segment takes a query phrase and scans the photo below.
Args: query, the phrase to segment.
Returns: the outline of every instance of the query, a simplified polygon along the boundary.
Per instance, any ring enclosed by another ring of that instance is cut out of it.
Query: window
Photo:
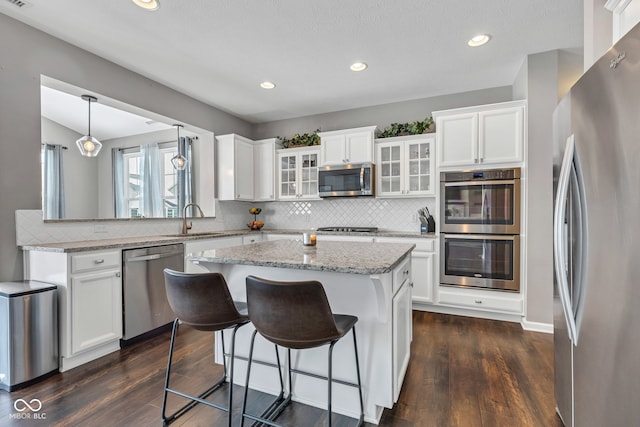
[[[141,169],[142,155],[138,149],[132,150],[125,150],[123,155],[124,161],[124,194],[125,208],[129,218],[143,217],[142,206],[142,199],[143,195],[141,191],[142,183]],[[171,218],[180,217],[178,206],[178,174],[170,160],[178,153],[177,148],[174,143],[174,146],[165,146],[160,149],[160,173],[162,177],[160,190],[162,199],[162,204],[165,217]]]

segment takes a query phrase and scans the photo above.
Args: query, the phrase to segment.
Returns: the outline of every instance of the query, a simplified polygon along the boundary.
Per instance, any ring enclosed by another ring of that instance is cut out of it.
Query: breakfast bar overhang
[[[277,240],[187,254],[187,262],[194,263],[209,271],[222,273],[225,277],[234,300],[246,301],[245,280],[248,275],[279,281],[317,280],[323,284],[333,312],[358,316],[359,320],[356,326],[363,389],[365,421],[378,424],[384,408],[391,408],[398,398],[410,356],[411,330],[411,252],[415,245],[398,243],[371,243],[324,241],[319,238],[316,246],[304,246],[301,240]],[[326,382],[312,377],[294,375],[293,400],[321,408],[326,408]],[[323,376],[327,374],[327,348],[321,347],[291,354],[293,368]],[[356,381],[353,349],[350,343],[337,342],[334,349],[334,379],[352,383]],[[334,382],[332,406],[335,412],[356,418],[360,415],[357,391],[346,385]],[[269,365],[253,365],[250,388],[275,395],[279,392],[279,383],[276,370]],[[238,331],[236,349],[235,382],[244,386],[246,367],[245,358],[248,354],[253,326],[245,326]],[[276,363],[274,345],[261,338],[257,338],[254,358],[269,363]],[[220,363],[221,347],[217,334],[216,359]]]

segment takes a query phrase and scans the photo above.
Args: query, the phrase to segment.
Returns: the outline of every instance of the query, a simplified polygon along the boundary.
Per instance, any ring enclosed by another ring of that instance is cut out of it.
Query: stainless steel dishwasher
[[[165,267],[183,272],[184,264],[184,245],[182,243],[169,245],[123,250],[123,341],[130,340],[173,321],[175,317],[167,301],[163,271]]]

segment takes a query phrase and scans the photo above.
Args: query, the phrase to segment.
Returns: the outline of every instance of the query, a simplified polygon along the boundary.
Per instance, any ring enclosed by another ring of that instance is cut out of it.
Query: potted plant
[[[423,120],[419,120],[409,123],[392,123],[378,134],[377,138],[385,138],[398,136],[415,135],[434,132],[435,130],[434,122],[432,117],[428,117]]]

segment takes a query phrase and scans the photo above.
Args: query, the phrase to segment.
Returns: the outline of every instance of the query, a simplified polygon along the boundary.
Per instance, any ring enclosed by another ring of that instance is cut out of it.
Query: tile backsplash
[[[419,222],[416,215],[418,209],[426,206],[438,221],[434,197],[427,198],[386,199],[376,198],[343,198],[306,201],[289,201],[254,203],[250,202],[216,201],[216,218],[192,218],[194,232],[243,229],[253,218],[249,211],[251,206],[260,206],[263,210],[258,219],[265,222],[265,231],[272,229],[296,229],[315,228],[327,226],[350,226],[375,227],[387,231],[419,232]],[[180,233],[182,224],[182,219],[153,219],[44,222],[41,210],[16,210],[16,244],[20,245],[117,238]]]

